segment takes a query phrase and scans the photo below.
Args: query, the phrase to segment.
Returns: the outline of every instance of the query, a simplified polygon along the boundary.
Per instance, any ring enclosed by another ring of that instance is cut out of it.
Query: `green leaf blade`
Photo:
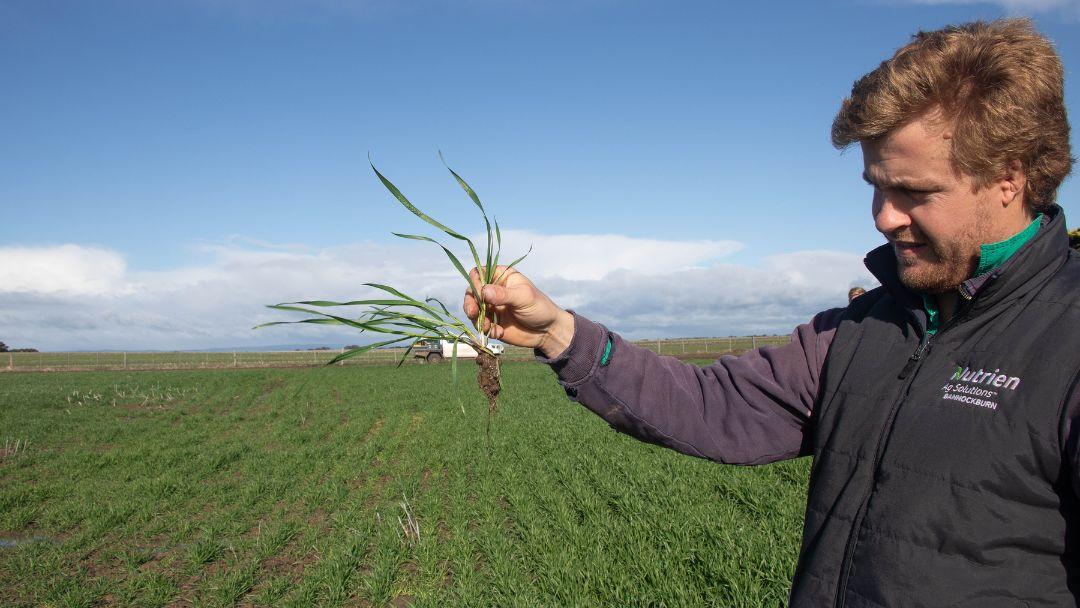
[[[466,242],[477,264],[479,265],[479,256],[474,244],[470,239],[445,225],[424,213],[407,199],[396,186],[381,174],[372,163],[371,167],[383,184],[399,202],[415,215],[431,225],[441,230],[450,236]]]
[[[429,237],[418,235],[414,235],[398,233],[391,233],[396,236],[408,239],[425,241],[434,243],[442,248],[452,263],[469,285],[471,290],[479,302],[480,300],[479,295],[467,271],[453,252],[437,241]]]
[[[331,365],[362,354],[374,349],[402,342],[408,338],[397,338],[390,340],[376,343],[347,351],[336,356],[329,361],[326,365]]]
[[[455,171],[447,164],[440,150],[439,157],[444,165],[461,187],[471,199],[481,212],[485,224],[486,232],[486,252],[485,259],[486,263],[483,268],[485,269],[485,278],[490,279],[492,272],[491,268],[492,264],[492,225],[480,200],[477,194],[471,186]],[[480,271],[479,262],[477,257],[478,271]]]

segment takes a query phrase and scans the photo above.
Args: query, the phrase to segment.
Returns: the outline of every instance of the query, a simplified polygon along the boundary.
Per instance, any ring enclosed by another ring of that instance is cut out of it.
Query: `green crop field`
[[[809,463],[805,460],[753,468],[725,467],[676,454],[618,434],[582,407],[567,400],[546,367],[531,363],[506,363],[501,407],[486,441],[486,405],[473,384],[473,366],[463,366],[454,386],[449,365],[121,372],[6,373],[0,381],[0,606],[178,605],[191,606],[777,606],[784,604],[798,549]]]

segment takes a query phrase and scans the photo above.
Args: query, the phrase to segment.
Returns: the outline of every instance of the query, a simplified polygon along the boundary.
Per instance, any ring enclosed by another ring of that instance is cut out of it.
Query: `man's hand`
[[[562,353],[569,345],[574,333],[574,320],[571,314],[555,305],[551,299],[536,288],[530,280],[514,269],[507,270],[505,266],[497,266],[495,275],[498,279],[496,283],[485,285],[480,293],[486,307],[482,330],[491,337],[512,345],[538,349],[547,357],[552,358]],[[465,314],[475,323],[479,313],[479,305],[471,289],[467,289],[463,306]],[[480,289],[479,272],[474,268],[470,274],[473,285]]]

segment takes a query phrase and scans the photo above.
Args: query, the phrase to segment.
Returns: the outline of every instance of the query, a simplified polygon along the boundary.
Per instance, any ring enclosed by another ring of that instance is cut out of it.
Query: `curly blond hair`
[[[976,178],[980,186],[1003,174],[1007,167],[1018,161],[1027,178],[1024,200],[1036,212],[1054,203],[1058,187],[1071,170],[1069,127],[1064,101],[1062,63],[1051,42],[1036,31],[1029,19],[1003,19],[990,22],[975,22],[915,34],[911,42],[897,50],[892,57],[854,83],[850,96],[844,100],[832,126],[832,145],[842,149],[856,142],[877,139],[912,121],[935,110],[952,128],[952,162],[957,169]]]

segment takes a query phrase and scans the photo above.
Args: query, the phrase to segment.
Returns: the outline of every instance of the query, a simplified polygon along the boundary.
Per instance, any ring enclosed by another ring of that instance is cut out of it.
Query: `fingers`
[[[521,274],[515,269],[504,266],[496,266],[496,270],[493,276],[493,283],[500,285],[508,285],[510,277]]]
[[[482,324],[481,332],[491,338],[498,339],[502,339],[505,329],[503,326],[497,324],[493,324],[490,318],[484,317]]]
[[[533,288],[527,284],[522,283],[508,286],[490,284],[484,286],[481,296],[488,305],[495,306],[508,306],[512,308],[520,308],[525,307],[533,303],[535,296]]]
[[[496,265],[491,276],[492,282],[504,285],[507,283],[507,279],[511,276],[519,272],[515,269],[500,265]],[[486,270],[486,267],[479,268],[475,267],[469,272],[470,283],[478,290],[483,282],[480,270]]]
[[[469,275],[471,287],[474,290],[480,290],[482,282],[480,274],[478,268],[474,267],[470,272]],[[467,294],[469,291],[467,289]]]
[[[479,314],[479,308],[475,299],[470,291],[467,292],[464,298],[463,306],[463,310],[467,317],[474,322]]]
[[[505,287],[498,285],[485,285],[481,292],[481,296],[488,305],[497,306],[504,304],[508,299],[507,290]]]
[[[503,340],[506,330],[504,326],[494,323],[495,319],[502,319],[505,313],[507,319],[514,318],[514,309],[532,304],[537,293],[529,280],[514,269],[497,265],[489,277],[485,277],[484,268],[472,268],[469,274],[470,287],[465,290],[462,309],[471,322],[477,323],[479,318],[479,331],[492,339]],[[480,319],[480,301],[484,304],[486,311],[484,318]],[[484,285],[484,278],[490,278],[494,283]]]
[[[485,285],[481,296],[488,307],[488,314],[495,312],[495,307],[502,307],[506,305],[515,306],[523,306],[529,301],[521,289],[517,288],[509,289],[500,285]],[[480,313],[480,308],[471,289],[465,289],[465,296],[461,303],[461,309],[470,320],[475,322],[477,317]]]
[[[466,290],[463,306],[464,312],[474,322],[479,314],[480,300],[490,310],[496,307],[523,308],[534,304],[538,296],[536,291],[529,280],[512,268],[504,266],[497,266],[491,278],[495,282],[488,284],[483,284],[480,269],[474,268],[469,272],[471,287]]]

